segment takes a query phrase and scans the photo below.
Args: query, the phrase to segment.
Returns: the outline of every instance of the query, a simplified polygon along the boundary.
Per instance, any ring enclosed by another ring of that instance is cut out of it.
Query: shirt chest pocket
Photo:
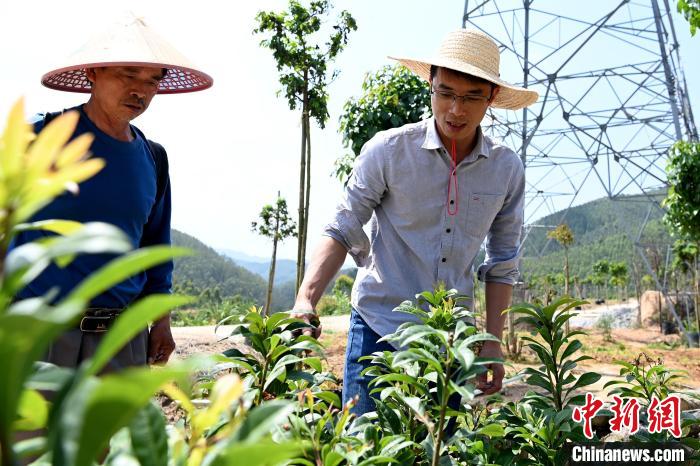
[[[464,220],[466,224],[465,230],[470,237],[477,240],[480,244],[484,240],[496,216],[501,209],[505,198],[505,194],[479,193],[473,192],[469,194],[466,216]]]

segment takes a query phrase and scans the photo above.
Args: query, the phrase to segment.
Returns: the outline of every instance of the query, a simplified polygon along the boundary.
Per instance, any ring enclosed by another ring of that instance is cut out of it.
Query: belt
[[[115,320],[123,310],[118,308],[88,308],[80,321],[79,328],[83,333],[104,333],[109,329]]]

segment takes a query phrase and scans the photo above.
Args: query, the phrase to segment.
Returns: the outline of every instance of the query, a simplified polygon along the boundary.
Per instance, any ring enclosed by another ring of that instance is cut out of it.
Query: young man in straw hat
[[[89,151],[107,162],[105,168],[91,179],[81,184],[78,195],[64,194],[40,211],[33,220],[64,219],[85,222],[99,221],[113,224],[125,232],[135,247],[170,243],[171,198],[166,154],[162,146],[147,140],[141,131],[129,123],[147,110],[155,94],[193,92],[212,86],[211,77],[195,68],[178,52],[138,18],[133,17],[94,37],[66,62],[43,76],[41,83],[52,89],[90,94],[87,102],[72,109],[81,114],[73,137],[90,132],[95,138]],[[84,359],[90,357],[118,314],[138,297],[154,293],[170,293],[173,264],[169,262],[130,278],[94,299],[79,326],[59,338],[50,348],[46,360],[61,366],[75,367]],[[106,371],[150,363],[166,363],[175,347],[170,328],[170,317],[166,316],[145,329],[108,364]],[[51,266],[20,293],[18,299],[44,295],[51,290],[58,290],[57,301],[89,275],[107,263],[112,258],[105,255],[86,255],[77,258],[66,267]],[[16,237],[13,247],[42,238],[47,232],[25,232]],[[48,114],[35,124],[35,131],[39,131],[56,114]]]
[[[486,283],[486,330],[500,339],[503,327],[502,311],[510,305],[512,286],[518,274],[519,241],[523,219],[524,169],[517,154],[483,134],[479,125],[489,107],[519,109],[536,102],[537,92],[512,86],[499,78],[499,54],[497,46],[489,36],[473,30],[458,30],[447,35],[435,57],[429,60],[396,59],[429,82],[431,88],[433,117],[423,121],[379,133],[363,147],[334,218],[324,229],[324,238],[315,253],[296,299],[295,310],[298,316],[312,322],[319,321],[313,312],[322,293],[349,253],[360,266],[352,294],[352,311],[345,364],[343,402],[360,395],[354,411],[359,414],[375,409],[369,397],[368,378],[360,375],[369,362],[357,360],[374,352],[394,349],[387,343],[376,340],[393,331],[411,316],[391,311],[402,302],[440,282],[468,296],[473,294],[472,266],[481,244],[486,238],[486,260],[478,268],[478,278]],[[500,391],[504,374],[502,364],[492,364],[490,381],[485,373],[479,378],[479,388],[488,394]],[[502,358],[500,343],[486,341],[481,352],[481,357]],[[361,228],[371,219],[371,241]]]

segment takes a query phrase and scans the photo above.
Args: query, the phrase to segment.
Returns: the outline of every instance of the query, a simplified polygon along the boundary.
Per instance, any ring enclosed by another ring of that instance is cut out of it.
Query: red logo
[[[674,437],[679,438],[681,434],[680,420],[681,416],[680,399],[679,395],[671,395],[662,401],[659,401],[657,397],[653,396],[650,404],[647,410],[649,421],[649,433],[658,433],[664,430],[668,430]]]
[[[640,405],[638,400],[633,398],[625,401],[616,395],[613,396],[614,403],[611,408],[615,416],[608,422],[612,432],[621,432],[623,427],[630,429],[630,436],[639,431],[639,417]]]
[[[648,429],[649,433],[659,433],[665,430],[669,431],[675,438],[680,438],[682,434],[681,429],[681,410],[680,397],[676,395],[671,395],[661,401],[654,395],[647,409],[649,424]],[[621,432],[623,427],[629,428],[631,436],[640,430],[639,415],[641,407],[639,400],[634,398],[625,400],[614,394],[611,409],[614,415],[609,423],[612,432]],[[603,406],[603,402],[595,398],[592,393],[587,393],[585,405],[575,408],[572,414],[572,419],[577,422],[582,423],[584,435],[589,439],[593,439],[592,421],[596,414]]]
[[[603,406],[603,402],[595,398],[591,393],[586,393],[586,402],[584,406],[575,408],[572,414],[572,419],[577,422],[583,422],[584,424],[583,431],[584,429],[584,435],[589,439],[593,439],[592,420],[596,414]]]

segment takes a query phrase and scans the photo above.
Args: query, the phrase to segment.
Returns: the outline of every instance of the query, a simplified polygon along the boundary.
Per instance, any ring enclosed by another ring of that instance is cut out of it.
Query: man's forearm
[[[512,293],[512,285],[493,282],[486,282],[485,286],[486,308],[486,331],[502,340],[502,333],[506,316],[501,313],[511,305]]]
[[[324,236],[314,253],[310,265],[305,273],[303,281],[298,292],[294,308],[296,310],[314,310],[324,291],[332,279],[339,270],[345,260],[347,253],[345,248],[341,243],[330,237]]]
[[[163,316],[153,322],[153,326],[160,325],[165,325],[170,326],[171,324],[171,312],[168,312]]]

